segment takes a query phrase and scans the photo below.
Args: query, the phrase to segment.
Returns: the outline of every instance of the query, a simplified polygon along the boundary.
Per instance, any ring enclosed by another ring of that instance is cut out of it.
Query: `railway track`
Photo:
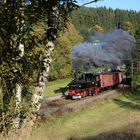
[[[77,111],[83,109],[97,104],[102,102],[106,100],[111,100],[121,95],[126,93],[126,89],[123,89],[119,88],[115,90],[108,90],[103,92],[98,95],[94,96],[88,96],[84,98],[82,98],[79,100],[73,100],[62,98],[58,99],[45,103],[42,104],[39,115],[40,115],[41,119],[45,119],[50,118],[50,117],[64,114]]]

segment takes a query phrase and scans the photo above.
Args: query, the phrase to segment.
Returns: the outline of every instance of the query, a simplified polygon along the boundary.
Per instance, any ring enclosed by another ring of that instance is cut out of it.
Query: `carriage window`
[[[96,79],[96,81],[99,81],[99,76],[97,74]]]

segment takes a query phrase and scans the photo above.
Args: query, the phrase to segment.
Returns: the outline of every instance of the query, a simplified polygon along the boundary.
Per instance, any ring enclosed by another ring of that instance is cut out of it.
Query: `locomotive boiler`
[[[68,83],[67,90],[68,94],[67,97],[73,99],[79,99],[87,96],[91,96],[99,94],[103,89],[106,89],[110,87],[115,87],[123,82],[124,73],[120,71],[113,71],[115,72],[97,73],[99,74],[88,73],[84,73],[80,78],[72,80],[69,84]]]

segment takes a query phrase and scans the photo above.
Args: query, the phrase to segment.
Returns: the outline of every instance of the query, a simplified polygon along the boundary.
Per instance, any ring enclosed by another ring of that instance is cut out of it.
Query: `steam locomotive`
[[[115,72],[100,73],[96,74],[90,73],[84,73],[80,78],[72,80],[68,85],[67,87],[67,91],[68,93],[67,98],[74,99],[79,99],[88,96],[98,95],[101,91],[110,87],[115,87],[123,82],[124,77],[124,73],[121,71],[113,71]]]

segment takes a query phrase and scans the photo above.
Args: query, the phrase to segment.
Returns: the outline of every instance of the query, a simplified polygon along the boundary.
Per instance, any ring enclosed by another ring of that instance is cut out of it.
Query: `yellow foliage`
[[[123,26],[122,24],[124,30],[128,32],[132,32],[134,28],[131,22],[127,21],[123,22]]]
[[[96,24],[95,27],[94,25],[92,30],[96,32],[103,32],[103,28],[100,26]]]
[[[71,68],[71,50],[74,45],[82,41],[84,39],[79,35],[78,31],[77,31],[72,23],[68,22],[65,27],[59,34],[59,38],[57,39],[57,43],[55,51],[54,50],[53,60],[50,71],[50,79],[58,79],[65,78],[69,76],[70,76]],[[54,75],[55,73],[55,77]]]
[[[63,36],[66,36],[68,40],[69,39],[71,41],[72,45],[73,45],[78,42],[81,42],[83,40],[82,36],[80,36],[78,31],[76,30],[74,26],[71,22],[67,22],[66,25],[65,29],[64,27],[64,32]]]

